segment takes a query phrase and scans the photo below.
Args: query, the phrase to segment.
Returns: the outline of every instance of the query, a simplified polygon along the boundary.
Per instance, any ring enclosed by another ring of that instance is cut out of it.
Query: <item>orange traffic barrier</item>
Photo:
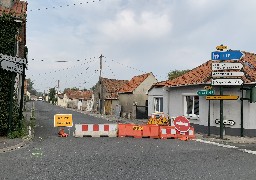
[[[144,129],[140,126],[133,124],[118,124],[118,137],[127,137],[142,138],[142,129]]]
[[[143,125],[129,124],[118,124],[118,137],[129,137],[140,138],[144,137],[155,138],[159,138],[159,126],[157,125],[146,125],[148,124]]]
[[[195,139],[195,134],[194,127],[190,127],[190,129],[188,133],[189,140],[190,139]]]
[[[159,127],[161,126],[157,125],[151,125],[147,124],[149,125],[142,125],[143,130],[142,131],[142,137],[158,138],[159,138],[159,133],[160,135],[159,131]]]
[[[126,124],[118,124],[118,137],[125,137],[126,135]]]
[[[160,133],[160,138],[163,139],[173,138],[177,138],[177,131],[174,126],[160,126],[160,131],[159,129]]]
[[[179,138],[181,140],[185,138],[190,139],[195,139],[195,136],[194,127],[190,127],[190,129],[186,132],[181,132],[177,131],[178,133],[177,134],[177,138]]]

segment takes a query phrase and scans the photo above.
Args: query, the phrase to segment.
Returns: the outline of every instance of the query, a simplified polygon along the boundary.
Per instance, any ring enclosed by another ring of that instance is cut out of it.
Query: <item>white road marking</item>
[[[244,149],[240,149],[240,148],[235,146],[222,144],[220,143],[209,141],[204,140],[200,139],[195,139],[195,141],[204,143],[209,144],[215,145],[221,147],[233,149],[237,149],[237,150],[251,154],[252,154],[256,155],[256,151]]]

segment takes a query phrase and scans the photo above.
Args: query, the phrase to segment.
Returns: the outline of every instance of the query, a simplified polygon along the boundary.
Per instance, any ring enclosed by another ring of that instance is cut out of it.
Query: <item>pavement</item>
[[[220,139],[218,135],[213,135],[209,136],[205,134],[200,133],[196,133],[196,139],[200,139],[206,141],[214,142],[233,145],[240,147],[254,147],[250,149],[256,150],[256,137],[247,137],[231,136],[225,135],[223,139]],[[25,136],[27,137],[20,138],[10,139],[6,137],[0,137],[0,153],[3,153],[8,152],[22,148],[28,146],[32,141],[31,137]],[[143,124],[147,123],[147,119],[132,119],[118,118],[112,115],[104,115],[86,112],[67,108],[67,109],[71,110],[92,116],[97,118],[101,118],[108,121],[112,123],[126,123]],[[27,118],[30,112],[30,108],[31,104],[30,103],[28,109],[24,112],[24,116]]]

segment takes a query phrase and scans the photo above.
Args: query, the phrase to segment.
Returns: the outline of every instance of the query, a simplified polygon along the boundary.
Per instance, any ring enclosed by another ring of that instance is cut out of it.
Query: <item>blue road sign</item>
[[[242,59],[240,58],[244,55],[241,51],[237,50],[233,50],[235,51],[223,51],[225,52],[220,51],[216,51],[211,53],[211,59],[214,60],[237,60]]]

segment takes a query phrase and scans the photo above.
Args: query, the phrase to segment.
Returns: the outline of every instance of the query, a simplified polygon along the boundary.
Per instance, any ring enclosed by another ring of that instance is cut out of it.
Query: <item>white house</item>
[[[92,95],[92,91],[86,91],[74,90],[70,90],[63,94],[59,94],[58,97],[58,105],[64,107],[65,107],[82,110],[84,111],[91,110],[91,103],[93,102]]]
[[[174,117],[182,115],[187,117],[197,132],[207,133],[208,123],[208,115],[210,115],[210,121],[211,133],[215,134],[219,134],[220,104],[220,100],[206,100],[206,96],[198,96],[197,91],[203,90],[205,86],[211,85],[212,60],[207,62],[195,68],[183,75],[172,80],[157,83],[150,88],[148,96],[148,111],[149,115],[155,111],[161,111],[167,113],[172,117]],[[230,135],[241,135],[242,132],[246,136],[256,136],[256,123],[255,119],[256,113],[256,104],[252,103],[248,100],[240,100],[241,97],[248,98],[251,92],[251,99],[254,101],[255,91],[254,87],[252,91],[248,90],[256,85],[256,54],[244,52],[245,56],[239,61],[229,61],[232,62],[239,62],[243,64],[244,77],[240,77],[244,82],[243,86],[232,85],[228,86],[223,86],[223,95],[234,95],[239,96],[239,100],[223,100],[223,116],[224,122],[232,122],[229,124],[224,125],[225,134]],[[212,86],[213,90],[215,90],[215,95],[220,95],[220,86]],[[240,90],[241,87],[249,89],[245,90]],[[210,108],[210,114],[209,111],[209,106]]]

